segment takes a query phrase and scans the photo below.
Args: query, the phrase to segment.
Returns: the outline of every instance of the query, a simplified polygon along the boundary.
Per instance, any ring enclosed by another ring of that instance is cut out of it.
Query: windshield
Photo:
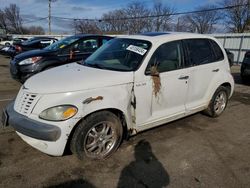
[[[46,47],[45,49],[51,50],[55,50],[64,48],[64,47],[69,45],[73,43],[79,39],[79,37],[75,36],[69,36],[71,37],[67,37],[52,44]]]
[[[88,58],[87,58],[83,64],[87,66],[95,67],[103,69],[122,71],[133,71],[137,69],[140,65],[144,57],[151,46],[151,43],[143,40],[129,39],[116,38],[111,40],[106,43],[101,47],[93,54]]]
[[[25,44],[29,43],[38,39],[37,37],[33,37],[31,38],[30,38],[27,40],[22,43]]]

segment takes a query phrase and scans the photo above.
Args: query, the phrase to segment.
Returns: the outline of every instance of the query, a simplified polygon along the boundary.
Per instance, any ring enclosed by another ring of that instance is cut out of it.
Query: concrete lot
[[[22,141],[10,127],[0,131],[0,187],[98,187],[102,188],[121,187],[132,187],[131,184],[135,184],[139,187],[224,187],[250,187],[250,86],[242,84],[239,77],[239,67],[235,66],[232,70],[237,83],[234,94],[228,105],[227,109],[218,119],[212,119],[199,113],[188,117],[139,134],[128,141],[124,141],[116,153],[108,159],[103,161],[86,161],[82,162],[72,155],[68,155],[61,157],[52,157],[42,153],[34,149]],[[0,56],[0,110],[7,104],[9,99],[15,97],[20,86],[17,82],[12,80],[9,75],[9,71],[8,67],[9,59]]]

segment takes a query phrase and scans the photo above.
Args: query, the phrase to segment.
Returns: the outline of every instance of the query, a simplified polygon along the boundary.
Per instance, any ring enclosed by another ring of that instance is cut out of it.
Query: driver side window
[[[174,42],[169,42],[162,45],[155,51],[150,60],[147,68],[146,73],[149,73],[152,69],[157,70],[158,73],[166,72],[176,70],[181,68],[182,66],[182,46],[180,41],[172,41]]]
[[[83,52],[94,52],[98,47],[98,40],[96,39],[88,39],[86,40],[81,40],[75,44],[74,45],[73,47],[74,51]]]

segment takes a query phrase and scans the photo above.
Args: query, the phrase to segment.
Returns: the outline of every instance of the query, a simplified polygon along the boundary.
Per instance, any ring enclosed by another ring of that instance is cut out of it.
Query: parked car
[[[23,42],[29,39],[25,38],[16,38],[14,39],[12,40],[14,41],[7,41],[9,42],[3,41],[1,42],[4,42],[4,46],[2,46],[2,48],[0,50],[0,54],[3,55],[7,56],[12,57],[16,54],[16,50],[15,45],[19,45]]]
[[[4,46],[4,47],[0,49],[0,54],[6,56],[13,58],[16,53],[16,49],[14,45],[9,45],[11,46]]]
[[[5,46],[7,43],[7,46],[9,42],[13,40],[13,39],[12,35],[5,35],[1,37],[0,40],[0,44],[1,46]]]
[[[231,74],[226,52],[216,39],[205,35],[177,33],[151,33],[144,35],[124,36],[110,40],[84,61],[61,66],[38,74],[27,80],[21,88],[14,102],[10,103],[4,112],[3,119],[4,125],[12,125],[22,139],[29,144],[39,150],[50,155],[62,156],[68,143],[72,151],[81,159],[102,159],[108,156],[117,149],[123,138],[137,133],[204,110],[210,117],[217,117],[222,114],[226,107],[228,100],[232,95],[234,88],[234,81]]]
[[[4,47],[8,46],[20,44],[20,43],[25,41],[29,39],[22,37],[17,37],[19,38],[15,38],[12,40],[13,39],[5,41],[1,41],[0,44],[6,46]]]
[[[250,51],[247,51],[245,54],[243,61],[241,65],[241,77],[243,81],[245,81],[250,80]]]
[[[27,79],[33,75],[45,70],[58,66],[77,61],[85,59],[95,51],[99,47],[104,43],[109,40],[113,38],[113,37],[97,35],[86,35],[78,35],[67,37],[43,49],[39,50],[33,50],[22,53],[16,56],[10,63],[10,71],[13,78],[23,83]]]
[[[10,55],[13,57],[18,54],[27,51],[37,49],[42,49],[58,41],[58,39],[51,37],[33,37],[21,43],[15,45],[15,52],[14,52]]]
[[[234,54],[227,49],[225,49],[227,56],[229,61],[230,67],[233,66],[234,62]]]

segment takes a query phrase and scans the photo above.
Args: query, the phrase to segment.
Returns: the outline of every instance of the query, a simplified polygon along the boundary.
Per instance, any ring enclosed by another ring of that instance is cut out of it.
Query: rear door
[[[196,109],[202,107],[207,103],[208,99],[206,99],[206,94],[208,91],[210,84],[216,75],[216,74],[220,74],[221,68],[223,65],[224,56],[218,44],[213,41],[209,39],[188,39],[184,41],[186,49],[186,55],[188,59],[186,66],[190,76],[189,79],[188,91],[186,103],[186,107],[187,111],[195,110]]]

